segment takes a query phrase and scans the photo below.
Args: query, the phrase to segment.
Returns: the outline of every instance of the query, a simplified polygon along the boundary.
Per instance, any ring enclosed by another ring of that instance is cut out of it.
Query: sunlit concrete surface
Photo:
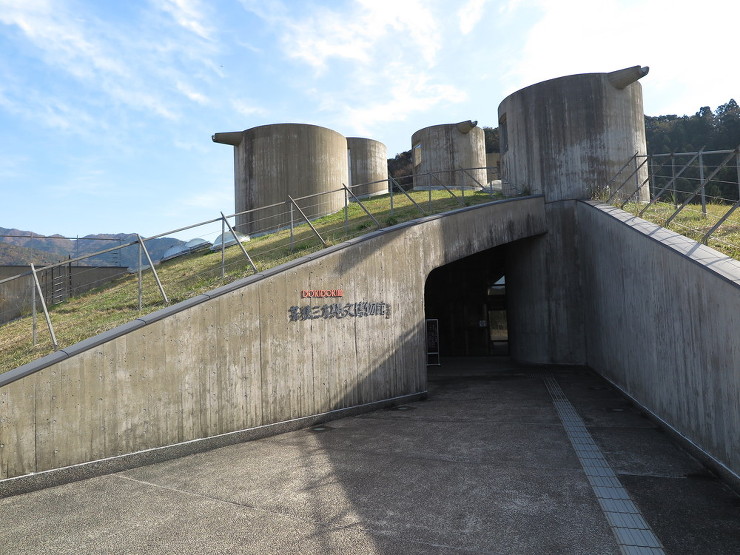
[[[0,553],[79,553],[83,552],[196,553],[621,553],[619,543],[559,415],[547,384],[555,383],[594,442],[590,448],[599,452],[667,553],[740,553],[740,499],[598,376],[580,367],[522,366],[501,358],[443,360],[442,367],[430,367],[429,398],[423,401],[332,422],[320,426],[0,500]]]

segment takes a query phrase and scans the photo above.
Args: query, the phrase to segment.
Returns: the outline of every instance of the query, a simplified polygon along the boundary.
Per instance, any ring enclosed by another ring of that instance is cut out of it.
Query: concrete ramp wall
[[[587,364],[606,377],[672,428],[706,453],[736,481],[740,472],[740,263],[702,245],[610,206],[579,201],[576,214],[579,236]]]
[[[217,444],[206,438],[232,442],[245,438],[239,431],[267,429],[278,423],[301,428],[311,423],[310,417],[328,419],[331,412],[425,393],[424,283],[431,269],[483,250],[545,232],[543,197],[539,196],[486,204],[389,228],[336,246],[155,313],[0,376],[0,480],[66,467],[72,480],[85,474],[89,461],[104,461],[107,471],[153,460],[146,453],[161,453],[160,447],[180,445],[177,454]]]

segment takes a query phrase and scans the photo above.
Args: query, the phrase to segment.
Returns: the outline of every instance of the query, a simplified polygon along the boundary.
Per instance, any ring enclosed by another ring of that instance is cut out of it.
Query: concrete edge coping
[[[383,235],[459,213],[511,202],[540,198],[544,199],[544,195],[531,195],[497,200],[456,209],[389,226],[326,248],[219,287],[208,292],[160,309],[97,335],[8,371],[0,374],[0,388],[68,358],[81,353],[147,325],[157,322],[172,315],[254,283],[322,257]]]
[[[579,201],[611,216],[624,225],[636,230],[646,237],[674,251],[683,257],[698,265],[712,272],[722,279],[740,287],[740,262],[709,247],[659,225],[649,222],[613,206],[597,201]]]
[[[322,413],[244,429],[140,451],[96,460],[60,468],[0,480],[0,499],[87,479],[141,467],[237,444],[299,430],[331,421],[423,399],[427,397],[428,391],[422,391],[354,406],[332,410]]]

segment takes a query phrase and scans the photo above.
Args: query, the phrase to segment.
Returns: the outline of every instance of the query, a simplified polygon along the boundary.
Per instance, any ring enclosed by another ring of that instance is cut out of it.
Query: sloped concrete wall
[[[155,313],[0,376],[0,478],[10,478],[273,424],[376,401],[423,393],[426,388],[424,325],[424,282],[432,269],[483,250],[545,232],[542,196],[486,204],[389,228],[328,249]],[[342,289],[342,297],[304,297],[302,291],[334,291]]]
[[[579,201],[576,215],[579,228],[586,347],[588,365],[606,377],[676,431],[735,474],[735,480],[740,474],[740,307],[740,263],[693,241],[609,206]]]

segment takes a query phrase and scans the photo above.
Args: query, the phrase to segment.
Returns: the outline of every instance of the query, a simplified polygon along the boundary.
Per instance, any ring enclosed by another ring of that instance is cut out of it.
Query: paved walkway
[[[504,359],[453,360],[431,369],[428,400],[331,422],[327,426],[304,430],[0,500],[0,553],[467,553],[683,553],[740,554],[740,498],[710,474],[600,378],[579,368],[521,368]]]

